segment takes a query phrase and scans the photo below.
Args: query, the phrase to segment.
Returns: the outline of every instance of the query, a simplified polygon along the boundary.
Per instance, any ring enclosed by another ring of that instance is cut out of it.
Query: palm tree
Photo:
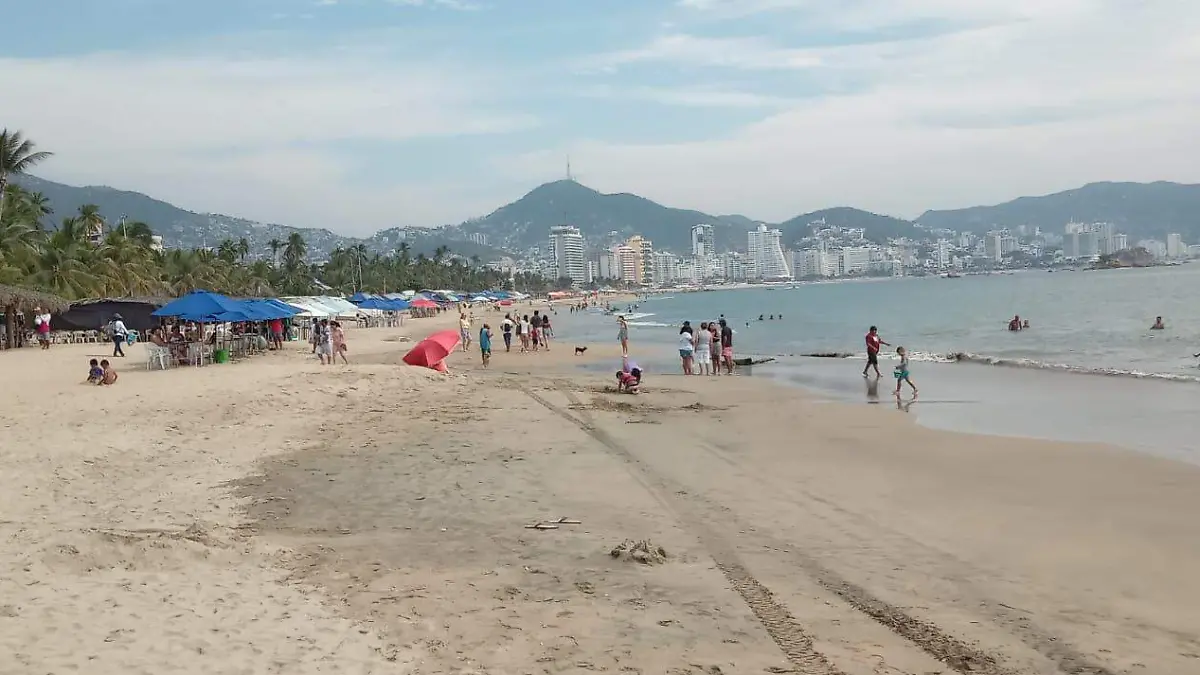
[[[292,232],[288,237],[283,256],[285,268],[295,271],[302,264],[307,255],[307,244],[302,235],[298,232]]]
[[[99,211],[99,207],[94,204],[86,204],[79,207],[76,219],[83,230],[85,239],[95,242],[98,242],[103,236],[105,232],[105,220]]]
[[[61,248],[49,246],[43,249],[37,261],[37,270],[29,277],[34,285],[43,290],[68,298],[88,297],[97,289],[97,278],[91,271],[79,247]]]
[[[250,246],[248,241],[245,237],[241,237],[236,244],[236,252],[239,261],[244,261],[250,250]]]
[[[39,192],[26,193],[25,204],[36,222],[40,227],[42,218],[52,214],[53,210],[47,197]]]
[[[277,238],[272,238],[268,243],[268,247],[271,251],[273,264],[278,265],[278,252],[286,246],[283,241]]]
[[[434,252],[433,261],[439,264],[443,263],[446,259],[450,252],[449,246],[441,245],[436,248]]]
[[[24,138],[20,131],[10,131],[5,128],[0,130],[0,219],[2,219],[4,202],[10,176],[25,174],[37,164],[51,157],[53,153],[36,151],[35,143]]]
[[[237,245],[232,239],[226,239],[221,241],[217,249],[217,255],[219,259],[231,263],[237,259]]]
[[[51,237],[51,243],[60,248],[66,248],[70,245],[75,244],[84,244],[87,240],[87,229],[77,217],[68,217],[64,218],[59,228]]]

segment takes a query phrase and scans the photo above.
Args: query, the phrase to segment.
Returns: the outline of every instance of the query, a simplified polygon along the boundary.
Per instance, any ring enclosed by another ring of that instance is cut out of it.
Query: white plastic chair
[[[203,365],[205,361],[212,362],[212,354],[205,344],[195,343],[189,343],[187,357],[189,365],[199,366]]]
[[[144,343],[148,354],[147,371],[152,370],[156,364],[160,369],[165,370],[170,366],[172,359],[171,352],[169,348],[159,346],[152,343]]]

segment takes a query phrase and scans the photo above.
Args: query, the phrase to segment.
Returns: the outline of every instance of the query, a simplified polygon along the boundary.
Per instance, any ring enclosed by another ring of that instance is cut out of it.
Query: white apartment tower
[[[557,278],[570,278],[577,285],[582,286],[588,282],[588,271],[584,254],[584,245],[583,238],[578,228],[564,225],[552,227],[550,231],[550,245],[553,256],[553,261]]]
[[[1167,256],[1174,259],[1187,257],[1187,247],[1183,244],[1182,235],[1178,233],[1171,233],[1167,235],[1166,242]]]
[[[747,260],[747,273],[754,278],[764,280],[773,280],[790,279],[791,275],[782,246],[782,232],[777,229],[768,229],[765,224],[760,224],[757,229],[748,232]]]
[[[936,255],[937,265],[939,269],[945,269],[949,267],[951,260],[950,251],[951,249],[949,241],[943,238],[937,241],[936,250]]]
[[[707,259],[715,254],[714,239],[714,227],[710,224],[698,224],[691,227],[691,235],[692,255],[698,259]]]

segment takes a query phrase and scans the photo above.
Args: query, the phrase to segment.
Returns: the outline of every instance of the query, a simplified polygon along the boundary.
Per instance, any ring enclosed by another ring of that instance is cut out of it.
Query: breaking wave
[[[1149,372],[1137,370],[1112,368],[1092,368],[1021,358],[1007,358],[964,352],[955,352],[943,354],[909,351],[909,360],[915,362],[950,363],[960,363],[1074,373],[1078,374],[1147,379],[1181,382],[1200,383],[1200,376],[1167,373]],[[830,352],[803,353],[802,356],[815,358],[865,359],[866,353]],[[881,360],[896,360],[895,354],[882,354]]]

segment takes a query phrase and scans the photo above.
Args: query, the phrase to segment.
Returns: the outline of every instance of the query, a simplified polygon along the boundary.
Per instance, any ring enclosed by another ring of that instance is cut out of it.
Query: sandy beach
[[[88,355],[107,356],[101,344],[0,353],[8,387],[0,397],[0,673],[93,673],[783,673],[1184,674],[1200,672],[1200,467],[1105,446],[981,436],[922,428],[894,408],[837,403],[760,379],[650,375],[640,396],[617,395],[607,376],[579,371],[583,360],[616,363],[616,344],[592,344],[584,358],[558,343],[550,354],[495,354],[490,370],[479,369],[477,351],[452,357],[448,376],[400,365],[406,341],[455,323],[450,314],[397,328],[349,330],[352,365],[322,367],[300,343],[241,363],[147,373],[137,346],[111,389],[83,386]],[[645,555],[610,555],[625,540],[650,542]]]

